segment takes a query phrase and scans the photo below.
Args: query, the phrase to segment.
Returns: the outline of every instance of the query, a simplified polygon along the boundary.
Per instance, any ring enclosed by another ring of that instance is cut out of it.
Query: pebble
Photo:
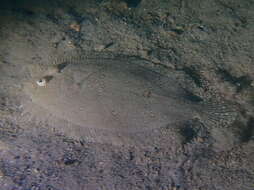
[[[96,45],[94,49],[97,51],[103,51],[101,50],[105,49],[105,45]]]
[[[100,44],[95,46],[94,49],[96,51],[101,51],[110,47],[115,44],[112,42],[105,44]]]
[[[8,144],[7,146],[4,142],[0,141],[0,151],[3,150],[8,150],[9,149]]]
[[[204,139],[200,137],[197,137],[196,141],[197,139],[197,142],[202,143],[204,142]]]
[[[0,179],[4,177],[4,174],[2,170],[0,170]]]
[[[80,32],[81,28],[81,26],[80,25],[76,23],[72,23],[70,26],[70,28],[77,32]]]

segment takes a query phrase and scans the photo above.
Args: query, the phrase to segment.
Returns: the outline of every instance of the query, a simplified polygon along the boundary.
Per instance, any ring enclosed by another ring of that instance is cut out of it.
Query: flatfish
[[[206,125],[219,125],[232,122],[235,116],[234,110],[228,105],[220,103],[202,102],[192,102],[187,97],[186,91],[177,83],[176,79],[161,74],[143,66],[140,64],[121,60],[117,61],[103,60],[99,61],[87,59],[73,63],[67,60],[55,64],[56,71],[45,73],[39,82],[32,79],[24,84],[24,91],[31,100],[30,108],[34,106],[38,106],[50,116],[45,119],[44,114],[37,114],[34,111],[34,117],[40,120],[47,120],[48,122],[54,118],[60,121],[54,123],[55,127],[66,135],[76,139],[85,139],[92,142],[96,142],[118,144],[129,143],[134,135],[144,133],[152,135],[152,131],[174,125],[195,118],[200,118]]]

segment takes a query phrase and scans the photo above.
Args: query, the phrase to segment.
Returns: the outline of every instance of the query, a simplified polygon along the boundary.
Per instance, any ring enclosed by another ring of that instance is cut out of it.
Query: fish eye
[[[41,87],[46,86],[46,79],[42,78],[36,81],[37,85]]]

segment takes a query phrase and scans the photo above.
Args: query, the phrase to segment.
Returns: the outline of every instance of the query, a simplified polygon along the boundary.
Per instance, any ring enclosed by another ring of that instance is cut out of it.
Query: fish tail
[[[210,102],[204,102],[200,103],[197,107],[198,116],[199,114],[200,118],[199,118],[204,124],[205,125],[211,127],[227,127],[231,125],[235,120],[237,116],[237,112],[236,105],[230,104],[223,101],[220,102],[216,101],[212,101],[214,102],[208,101]]]

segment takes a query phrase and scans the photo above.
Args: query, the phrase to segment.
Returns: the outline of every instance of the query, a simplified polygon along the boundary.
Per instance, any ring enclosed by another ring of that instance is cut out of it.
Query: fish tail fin
[[[198,105],[197,111],[200,117],[200,119],[204,124],[205,125],[211,127],[227,127],[231,125],[235,120],[237,116],[237,112],[236,105],[230,104],[223,101],[209,101],[207,102],[203,102]]]

